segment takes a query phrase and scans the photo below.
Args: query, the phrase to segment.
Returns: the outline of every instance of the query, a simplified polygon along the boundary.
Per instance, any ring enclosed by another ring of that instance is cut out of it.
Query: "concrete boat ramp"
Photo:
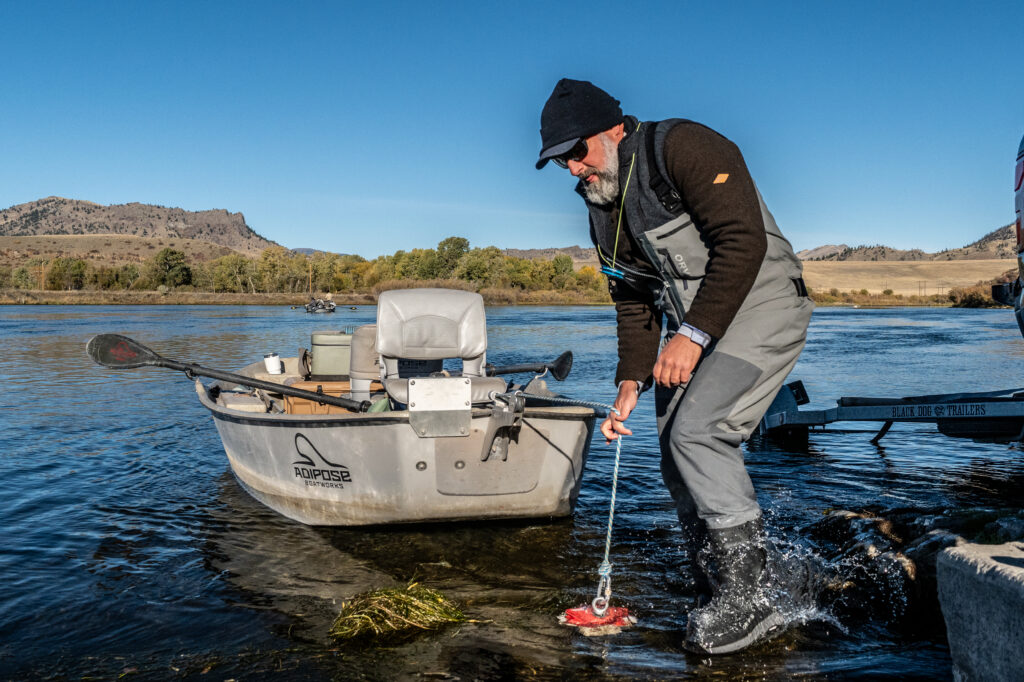
[[[937,561],[938,594],[945,621],[953,663],[954,679],[962,681],[986,680],[1015,681],[1024,680],[1024,541],[997,545],[964,544],[941,551]]]

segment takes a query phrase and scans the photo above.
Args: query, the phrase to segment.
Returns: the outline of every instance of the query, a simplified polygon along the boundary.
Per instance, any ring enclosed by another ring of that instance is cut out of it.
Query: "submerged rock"
[[[989,535],[997,542],[1010,542],[1024,540],[1024,519],[1019,516],[1011,516],[997,519],[989,524],[985,528],[985,533]]]

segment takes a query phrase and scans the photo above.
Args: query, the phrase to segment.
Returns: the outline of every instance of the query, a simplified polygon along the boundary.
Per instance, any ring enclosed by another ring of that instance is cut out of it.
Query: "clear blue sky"
[[[828,243],[875,244],[932,250],[963,245],[1013,220],[1012,171],[1024,124],[1024,2],[608,3],[459,2],[443,3],[237,2],[0,2],[0,208],[54,195],[108,204],[138,201],[195,210],[218,208],[242,212],[253,230],[288,247],[313,247],[371,257],[403,248],[432,247],[449,235],[467,236],[472,245],[527,248],[588,244],[585,212],[568,173],[552,166],[535,171],[540,108],[559,77],[588,78],[622,100],[624,109],[646,120],[677,116],[700,120],[738,143],[772,212],[798,250]]]

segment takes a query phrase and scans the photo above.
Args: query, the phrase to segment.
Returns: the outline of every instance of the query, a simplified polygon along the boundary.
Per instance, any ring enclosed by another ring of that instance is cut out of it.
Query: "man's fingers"
[[[632,431],[629,429],[623,426],[618,421],[614,427],[606,427],[602,424],[602,434],[606,438],[606,442],[610,443],[615,440],[621,435],[626,436],[632,435]]]
[[[659,360],[653,369],[653,377],[656,383],[660,385],[666,385],[668,377],[666,376],[664,364]]]
[[[693,371],[697,365],[703,352],[703,347],[686,337],[677,335],[667,343],[658,356],[653,372],[654,377],[660,386],[674,387],[685,385],[691,380]]]
[[[608,443],[614,440],[620,435],[632,435],[632,431],[624,425],[623,421],[614,417],[614,415],[610,415],[601,425],[601,431]]]
[[[687,384],[692,377],[692,372],[688,371],[684,367],[663,365],[660,364],[655,366],[653,373],[654,379],[659,385],[673,387]]]

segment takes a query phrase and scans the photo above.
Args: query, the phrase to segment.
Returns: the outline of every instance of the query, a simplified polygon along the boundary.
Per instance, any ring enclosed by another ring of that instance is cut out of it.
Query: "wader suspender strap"
[[[679,215],[685,210],[680,194],[668,179],[664,177],[656,158],[654,134],[655,128],[653,126],[646,136],[646,145],[647,159],[650,177],[649,184],[659,201],[666,210],[674,215]]]

